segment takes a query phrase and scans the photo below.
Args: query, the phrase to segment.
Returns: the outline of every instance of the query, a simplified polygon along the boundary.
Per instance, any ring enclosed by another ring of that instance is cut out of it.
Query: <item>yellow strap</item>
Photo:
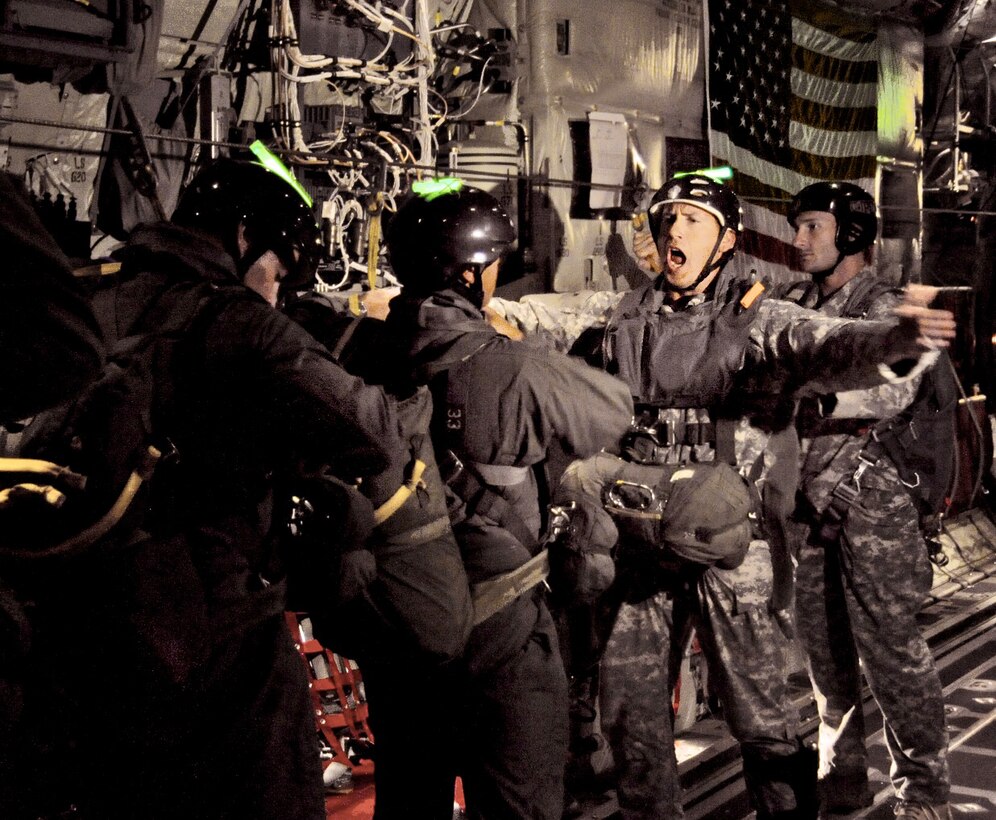
[[[360,300],[360,293],[354,292],[348,298],[348,305],[350,313],[354,316],[357,317],[363,316],[365,312],[361,301]]]
[[[156,464],[162,453],[153,446],[149,446],[142,461],[130,475],[123,489],[109,510],[91,526],[66,540],[52,547],[35,550],[4,550],[6,555],[27,558],[45,558],[74,552],[91,545],[108,533],[121,519],[135,498],[144,481],[151,476]]]
[[[374,521],[376,525],[380,525],[390,518],[408,499],[422,482],[422,476],[426,468],[426,464],[417,458],[413,465],[411,475],[401,487],[383,504],[374,511]]]
[[[12,458],[0,458],[0,473],[13,473],[38,475],[61,480],[75,489],[82,489],[85,485],[86,477],[75,472],[69,468],[52,462],[36,459]]]
[[[368,206],[369,219],[368,231],[367,278],[370,290],[376,289],[377,263],[379,255],[381,240],[381,215],[383,208],[383,193],[378,192]]]
[[[51,485],[40,485],[32,483],[22,483],[0,490],[0,509],[15,505],[22,502],[24,498],[29,497],[39,498],[53,508],[61,507],[66,499],[66,495]]]

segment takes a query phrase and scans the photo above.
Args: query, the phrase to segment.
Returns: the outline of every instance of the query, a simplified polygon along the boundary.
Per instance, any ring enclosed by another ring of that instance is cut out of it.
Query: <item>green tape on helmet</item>
[[[414,181],[411,186],[412,192],[428,201],[432,201],[440,196],[461,191],[464,186],[464,180],[454,177],[443,177],[434,179]]]

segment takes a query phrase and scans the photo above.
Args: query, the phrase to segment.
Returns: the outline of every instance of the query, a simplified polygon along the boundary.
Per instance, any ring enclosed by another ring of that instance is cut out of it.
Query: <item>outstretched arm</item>
[[[625,291],[581,291],[574,293],[561,293],[528,295],[517,301],[494,298],[488,303],[488,310],[527,335],[544,334],[551,342],[551,346],[562,352],[568,352],[584,331],[593,327],[604,327],[608,317],[624,295]]]
[[[867,321],[825,317],[788,302],[769,300],[761,306],[762,320],[753,341],[757,367],[753,376],[766,381],[765,388],[803,395],[822,394],[864,388],[908,379],[928,363],[920,358],[927,351],[947,345],[954,334],[954,320],[950,312],[934,310],[926,306],[933,295],[933,289],[922,290],[918,286],[910,289],[894,320]]]

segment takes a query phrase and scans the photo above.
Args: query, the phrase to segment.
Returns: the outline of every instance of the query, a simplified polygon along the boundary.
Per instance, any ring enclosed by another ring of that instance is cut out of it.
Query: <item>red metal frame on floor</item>
[[[325,803],[327,818],[354,818],[368,820],[373,817],[374,795],[373,761],[365,760],[355,763],[349,757],[342,743],[345,736],[374,741],[367,721],[369,710],[362,687],[362,672],[355,663],[323,647],[310,633],[310,623],[306,613],[285,612],[286,622],[306,669],[317,732],[331,751],[331,757],[322,762],[326,767],[334,761],[348,766],[353,775],[350,791],[327,794]],[[460,805],[464,805],[461,785],[458,779],[454,798]]]

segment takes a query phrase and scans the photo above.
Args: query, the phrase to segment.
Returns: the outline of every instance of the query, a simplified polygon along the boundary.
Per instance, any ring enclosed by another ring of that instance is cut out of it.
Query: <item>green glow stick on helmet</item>
[[[259,139],[250,144],[250,150],[257,158],[260,164],[269,171],[275,174],[288,183],[301,197],[310,209],[313,205],[313,201],[311,197],[279,157],[263,144]]]

